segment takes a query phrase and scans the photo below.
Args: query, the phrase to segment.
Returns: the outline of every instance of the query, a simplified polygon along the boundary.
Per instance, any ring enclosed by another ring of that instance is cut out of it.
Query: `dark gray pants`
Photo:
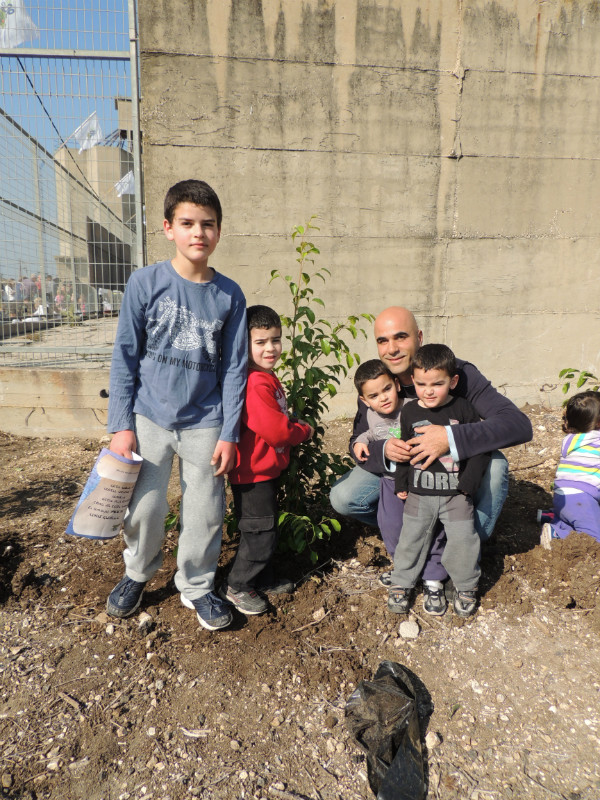
[[[241,535],[237,553],[228,578],[228,584],[236,591],[248,591],[270,583],[270,562],[276,548],[277,540],[277,499],[278,481],[274,479],[253,484],[232,484],[235,510]]]
[[[458,591],[476,590],[481,572],[479,565],[480,551],[480,539],[474,527],[474,512],[472,500],[462,494],[447,496],[420,495],[409,493],[405,502],[402,528],[394,559],[394,568],[391,575],[392,585],[404,588],[413,588],[420,575],[428,553],[438,520],[442,523],[448,540],[441,560],[443,565],[452,579]]]

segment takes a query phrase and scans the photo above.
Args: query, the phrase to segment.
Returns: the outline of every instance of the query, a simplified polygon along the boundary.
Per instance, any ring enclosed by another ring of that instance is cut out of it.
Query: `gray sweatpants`
[[[180,532],[177,554],[177,570],[175,581],[178,590],[190,600],[197,599],[212,590],[216,568],[220,551],[225,504],[223,476],[215,477],[210,461],[220,434],[220,428],[199,428],[168,431],[140,415],[136,415],[135,421],[139,455],[144,459],[124,523],[124,536],[126,547],[123,555],[127,576],[142,583],[150,580],[162,564],[162,546],[165,538],[164,523],[168,510],[167,493],[174,457],[178,455],[182,496],[180,511]]]
[[[481,572],[479,565],[480,551],[480,538],[474,527],[474,513],[472,500],[464,495],[441,496],[419,495],[409,492],[404,508],[403,524],[394,557],[394,568],[391,575],[392,585],[404,588],[413,588],[422,571],[438,520],[442,523],[447,537],[447,541],[441,561],[459,591],[476,590]]]

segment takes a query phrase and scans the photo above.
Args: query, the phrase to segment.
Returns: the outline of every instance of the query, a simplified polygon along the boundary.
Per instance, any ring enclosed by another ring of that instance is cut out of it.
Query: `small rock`
[[[4,789],[10,789],[13,784],[13,778],[11,774],[9,773],[3,773],[1,779],[1,784]]]
[[[420,630],[418,623],[413,620],[405,620],[400,624],[399,629],[399,633],[402,638],[407,639],[415,639],[418,637]]]
[[[278,714],[272,719],[271,723],[271,727],[275,728],[279,727],[282,723],[283,721],[283,717],[279,714]]]
[[[138,621],[138,631],[142,636],[146,636],[150,633],[154,626],[154,621],[150,615],[146,612],[142,612],[139,616]]]
[[[328,729],[332,729],[337,725],[339,721],[337,717],[332,714],[328,714],[325,719],[325,725]]]
[[[322,607],[321,607],[315,611],[312,616],[314,621],[318,622],[320,621],[325,617],[326,613],[324,608]]]
[[[236,751],[240,750],[241,745],[239,741],[234,739],[233,739],[231,740],[230,741],[230,746],[231,750]]]
[[[154,727],[149,727],[147,730],[147,735],[151,737],[155,736],[156,734],[156,728]]]
[[[441,738],[437,732],[433,731],[429,731],[425,738],[425,743],[428,749],[428,750],[432,750],[436,747],[441,743]]]
[[[106,626],[106,627],[105,631],[107,635],[111,635],[114,634],[115,628],[114,624],[110,623]]]
[[[239,780],[244,781],[248,779],[248,773],[244,770],[242,770],[238,775]]]
[[[105,625],[109,623],[110,619],[109,615],[105,612],[100,612],[94,619],[95,619],[95,621],[103,625]]]
[[[46,766],[47,770],[55,772],[59,770],[60,766],[60,764],[58,760],[53,760],[48,762]]]
[[[278,791],[285,791],[285,784],[282,782],[275,782],[277,783],[272,784],[272,788]]]

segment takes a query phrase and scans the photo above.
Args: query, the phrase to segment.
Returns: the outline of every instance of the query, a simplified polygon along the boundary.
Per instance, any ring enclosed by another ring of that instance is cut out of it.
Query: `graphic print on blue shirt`
[[[147,346],[147,352],[150,357],[157,350],[164,349],[166,343],[177,350],[186,351],[200,349],[200,356],[202,360],[212,365],[212,369],[203,368],[203,371],[215,371],[218,349],[216,333],[223,327],[223,320],[214,320],[209,322],[201,319],[186,307],[177,305],[169,296],[159,302],[159,318],[149,318],[151,325],[148,335]],[[170,359],[169,362],[179,366],[181,359]]]

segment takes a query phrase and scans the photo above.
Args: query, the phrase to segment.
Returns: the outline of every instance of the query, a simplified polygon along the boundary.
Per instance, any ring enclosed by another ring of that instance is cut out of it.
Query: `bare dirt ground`
[[[209,799],[356,800],[373,796],[367,784],[365,759],[344,726],[344,704],[360,679],[371,677],[382,660],[398,661],[416,676],[427,775],[427,797],[442,800],[544,799],[597,800],[600,796],[600,545],[587,536],[573,535],[548,552],[540,548],[536,509],[548,506],[560,441],[559,410],[528,408],[535,430],[534,442],[506,451],[511,464],[511,491],[493,540],[483,551],[482,605],[475,618],[465,623],[449,612],[441,619],[424,615],[418,597],[411,617],[421,629],[417,639],[404,639],[398,633],[400,619],[386,610],[386,595],[376,577],[389,564],[377,533],[344,521],[342,532],[321,551],[318,569],[297,558],[283,567],[299,583],[295,595],[278,598],[268,616],[246,618],[238,614],[232,629],[214,634],[199,628],[194,613],[183,608],[172,584],[174,535],[167,540],[165,564],[147,590],[142,615],[119,622],[104,614],[105,597],[122,574],[121,539],[103,543],[66,536],[64,530],[100,445],[97,441],[31,439],[0,435],[0,796],[25,800],[176,800],[193,797]],[[330,450],[345,451],[350,422],[332,422],[329,431]],[[220,571],[231,560],[233,541],[225,540]]]

